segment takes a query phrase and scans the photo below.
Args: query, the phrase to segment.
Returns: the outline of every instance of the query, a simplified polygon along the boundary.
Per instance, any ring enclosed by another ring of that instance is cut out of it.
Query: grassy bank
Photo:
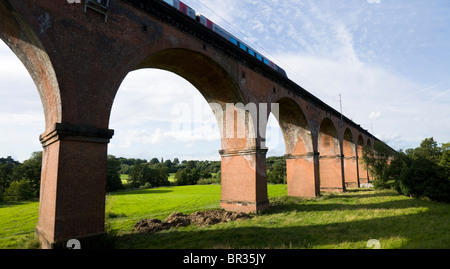
[[[285,197],[285,189],[281,186],[269,186],[272,206],[269,211],[256,215],[252,220],[242,220],[231,223],[226,223],[202,228],[193,226],[182,228],[177,228],[155,234],[137,234],[130,229],[134,221],[122,227],[117,219],[112,221],[112,229],[116,227],[121,231],[117,233],[116,248],[192,248],[197,249],[214,248],[237,249],[241,248],[298,249],[308,248],[319,249],[366,249],[367,242],[372,239],[379,240],[383,249],[417,249],[428,248],[433,249],[450,247],[450,205],[417,200],[402,196],[390,191],[352,190],[344,194],[328,194],[316,199],[301,199]],[[198,209],[188,207],[178,210],[184,213],[190,213]],[[166,218],[170,211],[158,215],[160,219]],[[208,204],[204,209],[214,208],[217,203]]]
[[[141,219],[154,218],[163,219],[175,211],[187,214],[202,210],[215,209],[219,208],[220,186],[214,185],[172,187],[114,193],[107,197],[107,229],[114,239],[116,248],[152,248],[156,249],[173,248],[226,248],[235,249],[244,248],[295,249],[299,248],[364,249],[371,238],[379,240],[383,249],[426,249],[450,248],[450,205],[413,199],[399,195],[391,191],[354,190],[341,194],[327,194],[315,199],[300,199],[286,197],[286,187],[282,185],[269,185],[269,194],[272,207],[266,212],[256,215],[252,219],[201,227],[192,226],[181,228],[175,228],[154,234],[139,234],[133,231],[134,224]],[[20,248],[26,245],[27,239],[32,238],[38,215],[38,202],[28,202],[26,203],[0,203],[0,248]]]

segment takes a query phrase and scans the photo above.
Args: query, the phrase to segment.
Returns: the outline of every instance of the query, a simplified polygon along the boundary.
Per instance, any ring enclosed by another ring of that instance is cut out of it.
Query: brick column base
[[[345,192],[345,187],[342,172],[342,161],[343,155],[329,155],[327,156],[320,156],[320,162],[319,166],[320,172],[320,190],[324,192]]]
[[[68,124],[56,124],[54,130],[41,136],[41,141],[44,147],[40,197],[39,219],[36,232],[40,239],[43,248],[51,248],[60,247],[69,239],[79,239],[84,241],[88,238],[97,238],[104,234],[105,201],[107,169],[107,145],[113,134],[113,130],[99,129],[87,126],[76,126]]]
[[[222,160],[221,164],[222,170],[221,174],[222,178],[221,185],[221,200],[220,204],[222,208],[228,211],[249,213],[263,210],[269,208],[269,203],[267,191],[266,150],[260,149],[250,149],[246,150],[232,151],[221,150]]]
[[[318,168],[318,154],[310,153],[301,155],[297,154],[289,154],[285,155],[286,160],[287,176],[287,180],[288,196],[299,197],[311,198],[316,197],[320,195],[320,182],[316,171]]]

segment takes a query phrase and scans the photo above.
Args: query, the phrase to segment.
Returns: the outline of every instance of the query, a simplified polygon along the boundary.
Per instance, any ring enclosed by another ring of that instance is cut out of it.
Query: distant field
[[[170,214],[176,211],[188,214],[200,210],[219,209],[220,193],[220,185],[200,185],[194,186],[171,187],[115,193],[107,197],[107,229],[117,248],[153,248],[157,249],[174,248],[192,248],[196,249],[211,248],[258,248],[281,249],[289,248],[364,249],[369,239],[378,239],[382,248],[391,249],[427,249],[450,248],[450,205],[413,199],[399,195],[392,191],[352,190],[343,194],[327,194],[315,199],[300,199],[286,197],[286,187],[282,185],[269,185],[269,194],[272,206],[269,211],[256,215],[253,219],[202,227],[192,226],[172,229],[154,234],[138,234],[133,231],[134,224],[141,219],[150,218],[164,219]],[[38,214],[38,201],[24,203],[0,203],[0,248],[23,248],[33,236]]]
[[[126,184],[129,177],[129,175],[123,174],[121,174],[120,177],[122,181],[123,184]],[[169,176],[168,180],[172,183],[174,183],[176,181],[175,177],[175,173],[170,173]],[[211,174],[213,177],[216,176],[217,173],[211,173]]]

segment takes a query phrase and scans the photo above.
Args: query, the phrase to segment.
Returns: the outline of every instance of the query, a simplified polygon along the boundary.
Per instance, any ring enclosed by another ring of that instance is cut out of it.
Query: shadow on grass
[[[152,189],[142,189],[128,190],[116,192],[111,193],[111,195],[115,196],[126,195],[133,195],[152,194],[156,194],[169,193],[174,191],[167,189],[154,188]],[[168,187],[164,187],[162,188],[166,188]]]
[[[31,203],[36,202],[40,202],[37,200],[32,200],[28,201],[22,201],[12,202],[14,201],[8,202],[0,202],[0,208],[9,207],[19,206],[22,205]]]
[[[335,246],[341,243],[352,248],[365,249],[368,241],[372,239],[378,239],[384,248],[420,249],[425,248],[444,249],[449,247],[450,237],[447,232],[444,238],[428,238],[429,242],[424,242],[421,236],[418,236],[415,224],[417,216],[413,215],[388,217],[368,220],[316,225],[298,225],[287,227],[262,227],[258,226],[246,227],[235,227],[219,229],[198,229],[187,231],[177,229],[154,234],[126,234],[116,238],[116,248],[155,249],[290,249],[300,249],[321,248],[329,246]],[[424,227],[421,233],[426,234],[431,231],[436,232],[434,228]],[[392,238],[399,240],[394,245],[388,241]],[[441,232],[445,232],[445,227],[441,227]]]
[[[286,212],[291,211],[308,212],[315,211],[339,211],[356,210],[393,209],[403,209],[420,206],[425,206],[427,205],[420,201],[403,200],[386,202],[373,203],[361,204],[344,204],[340,203],[320,204],[305,203],[300,198],[296,204],[295,199],[287,201],[283,199],[279,202],[278,199],[274,199],[271,204],[271,208],[261,214],[270,214]]]
[[[217,228],[212,226],[205,228],[190,227],[186,228],[176,228],[168,231],[151,234],[128,233],[115,237],[116,248],[155,249],[209,249],[213,248],[224,249],[298,249],[321,248],[329,246],[338,247],[342,246],[346,247],[365,249],[368,241],[372,239],[380,239],[381,247],[390,248],[415,249],[445,249],[450,247],[450,238],[448,218],[448,207],[445,205],[416,200],[403,200],[364,204],[343,204],[341,199],[338,203],[317,204],[293,197],[272,198],[270,209],[257,216],[263,218],[280,213],[320,211],[326,211],[332,214],[337,211],[351,210],[404,209],[418,206],[427,208],[427,210],[416,213],[405,213],[404,215],[381,217],[364,220],[346,221],[323,224],[305,224],[299,214],[299,220],[291,219],[280,224],[270,220],[273,225],[253,220],[239,221],[235,223],[225,224]],[[390,193],[366,193],[361,196],[373,197],[380,196],[398,196]],[[352,193],[351,198],[356,198],[359,196]],[[335,197],[340,198],[347,196],[343,194]]]

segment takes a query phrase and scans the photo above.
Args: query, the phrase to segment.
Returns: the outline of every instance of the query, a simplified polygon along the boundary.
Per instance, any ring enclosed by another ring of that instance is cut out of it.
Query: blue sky
[[[450,142],[450,2],[446,0],[419,1],[415,0],[324,0],[305,1],[291,0],[268,0],[264,1],[244,0],[185,0],[187,4],[246,42],[285,69],[291,79],[333,107],[339,109],[339,94],[342,94],[344,114],[370,131],[396,149],[405,149],[418,146],[423,139],[433,136],[439,143]],[[141,70],[129,74],[121,86],[112,111],[111,126],[116,132],[108,151],[117,156],[144,158],[219,159],[220,140],[218,130],[211,112],[200,94],[190,83],[175,75],[161,70]],[[37,137],[44,131],[43,113],[38,94],[32,81],[23,66],[4,44],[0,44],[0,157],[10,155],[19,160],[27,159],[33,151],[42,150]],[[276,122],[272,119],[268,130],[270,155],[284,155],[284,143]]]

